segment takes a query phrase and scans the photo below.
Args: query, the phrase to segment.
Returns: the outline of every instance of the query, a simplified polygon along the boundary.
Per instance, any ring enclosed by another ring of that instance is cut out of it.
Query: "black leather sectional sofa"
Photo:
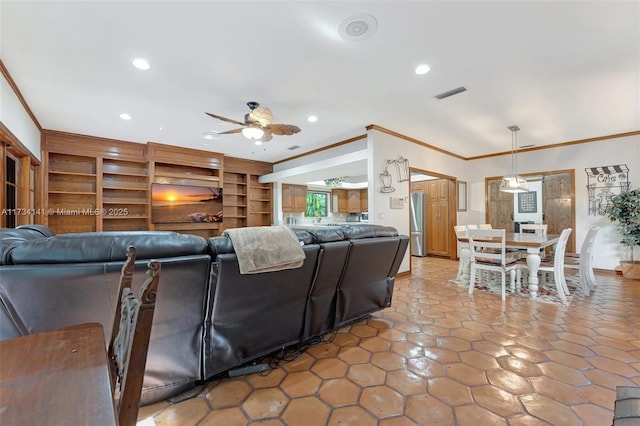
[[[43,226],[26,225],[15,229],[0,229],[0,340],[85,322],[98,322],[110,333],[120,272],[128,245],[136,245],[137,257],[135,282],[141,283],[147,260],[153,258],[161,262],[160,282],[145,375],[142,402],[146,404],[167,398],[189,389],[197,383],[285,347],[302,343],[390,305],[395,277],[408,246],[408,237],[399,235],[394,228],[372,225],[346,226],[338,228],[318,228],[295,231],[307,258],[300,268],[246,275],[240,274],[237,259],[230,239],[223,236],[207,240],[193,235],[153,231],[85,233],[56,235]]]

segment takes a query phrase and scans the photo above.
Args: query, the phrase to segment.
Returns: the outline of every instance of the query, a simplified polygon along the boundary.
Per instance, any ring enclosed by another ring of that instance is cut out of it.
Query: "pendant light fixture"
[[[517,193],[529,192],[527,181],[517,174],[517,132],[521,129],[516,125],[512,125],[507,128],[512,132],[512,175],[505,175],[502,179],[500,187],[500,192]]]

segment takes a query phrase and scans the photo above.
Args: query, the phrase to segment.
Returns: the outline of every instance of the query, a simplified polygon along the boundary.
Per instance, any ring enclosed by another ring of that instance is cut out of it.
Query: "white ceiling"
[[[545,145],[638,130],[640,126],[640,1],[258,1],[0,1],[1,58],[43,128],[144,143],[151,141],[220,152],[233,156],[273,162],[365,133],[365,126],[373,123],[466,157],[509,151],[512,137],[507,125],[520,125],[519,145]],[[273,109],[275,123],[295,124],[303,129],[298,135],[277,137],[259,148],[238,134],[205,141],[201,133],[234,128],[204,115],[205,111],[242,121],[251,99]],[[366,40],[346,41],[337,34],[342,20],[359,13],[370,13],[378,22],[378,32]],[[435,95],[462,85],[469,91],[444,100],[436,100]],[[136,69],[130,64],[135,57],[144,57],[152,64],[149,72]],[[413,74],[416,64],[429,63],[432,72],[421,76]],[[127,111],[134,119],[124,122],[118,116]],[[311,113],[319,117],[315,124],[305,121]],[[293,145],[302,147],[294,152],[285,149]]]

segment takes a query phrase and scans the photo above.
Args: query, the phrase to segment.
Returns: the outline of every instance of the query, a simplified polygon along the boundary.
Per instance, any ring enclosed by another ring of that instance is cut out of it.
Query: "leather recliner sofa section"
[[[296,232],[307,257],[299,270],[286,270],[253,275],[241,275],[231,240],[225,236],[209,238],[209,246],[213,260],[211,289],[213,302],[208,318],[210,343],[205,343],[205,379],[290,345],[303,342],[390,306],[395,277],[408,246],[409,237],[399,235],[394,228],[372,225],[360,225],[335,228],[318,228]]]
[[[45,226],[29,225],[16,229],[0,229],[0,340],[87,322],[100,322],[109,341],[120,275],[128,244],[136,247],[137,257],[134,287],[142,282],[147,261],[152,258],[161,261],[160,280],[143,387],[142,405],[163,400],[194,387],[198,383],[287,346],[307,341],[390,305],[395,277],[408,245],[408,237],[399,235],[394,228],[372,225],[317,228],[295,232],[307,258],[300,268],[246,275],[240,274],[237,258],[231,240],[224,236],[205,240],[201,237],[171,232],[143,231],[64,234],[55,236]]]
[[[137,257],[134,276],[134,291],[139,291],[148,259],[158,259],[161,263],[160,279],[142,393],[142,403],[146,404],[161,400],[192,388],[201,377],[203,327],[209,292],[209,276],[211,259],[207,252],[206,241],[201,237],[170,232],[135,231],[127,232],[77,233],[31,239],[9,245],[3,255],[4,265],[0,266],[0,340],[88,322],[101,322],[105,332],[106,345],[110,337],[121,269],[126,257],[127,245],[136,246]],[[9,234],[22,231],[18,230],[0,230],[0,239],[7,240]]]

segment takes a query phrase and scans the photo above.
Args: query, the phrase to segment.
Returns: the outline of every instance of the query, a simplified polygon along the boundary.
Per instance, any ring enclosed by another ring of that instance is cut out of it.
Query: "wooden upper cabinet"
[[[305,212],[307,209],[307,187],[303,185],[282,184],[282,209],[284,213],[296,213]]]
[[[426,192],[426,188],[425,183],[424,181],[420,181],[416,182],[412,182],[411,185],[411,192]]]
[[[332,212],[337,213],[348,213],[348,194],[346,189],[332,189]]]
[[[360,192],[359,188],[354,190],[347,190],[348,206],[348,213],[357,213],[361,212],[360,197]]]
[[[363,212],[368,212],[368,189],[361,189],[360,192],[360,211]]]
[[[427,196],[429,201],[443,201],[449,199],[449,180],[445,179],[438,179],[436,180],[426,181],[426,188]]]

